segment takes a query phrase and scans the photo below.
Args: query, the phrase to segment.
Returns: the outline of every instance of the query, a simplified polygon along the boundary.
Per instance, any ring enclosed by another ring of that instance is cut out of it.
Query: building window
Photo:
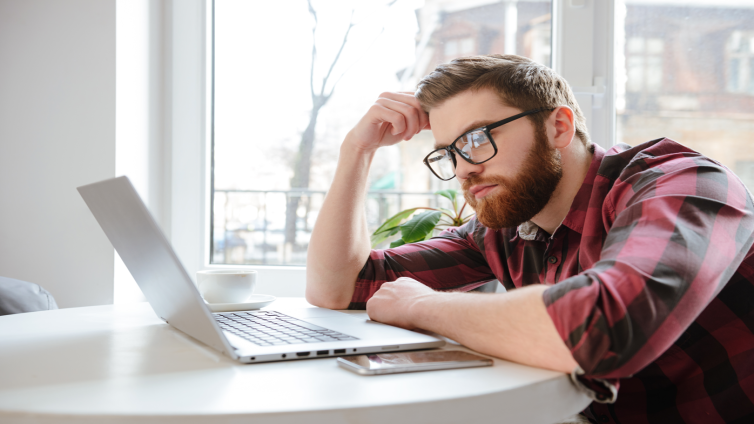
[[[673,5],[662,2],[637,2],[626,2],[617,10],[616,41],[623,46],[616,51],[625,53],[624,57],[616,57],[616,73],[625,70],[626,75],[616,74],[616,92],[624,93],[624,103],[617,108],[616,141],[634,146],[661,137],[672,139],[719,162],[737,173],[751,191],[754,187],[754,151],[751,147],[754,139],[754,96],[740,94],[751,93],[754,51],[754,32],[751,24],[754,20],[754,3],[733,7],[696,2]]]
[[[727,62],[727,91],[734,93],[743,93],[754,94],[754,32],[737,31],[733,31],[729,37],[726,44]]]
[[[551,52],[551,35],[550,14],[535,17],[530,23],[530,29],[524,34],[524,51],[526,56],[531,58],[535,61],[550,66]]]
[[[632,92],[659,92],[662,86],[663,66],[663,56],[664,44],[661,38],[632,37],[627,39],[626,45],[627,91]]]
[[[475,43],[473,37],[464,37],[466,38],[455,39],[449,40],[444,43],[444,52],[445,56],[449,59],[462,56],[466,56],[475,54]]]

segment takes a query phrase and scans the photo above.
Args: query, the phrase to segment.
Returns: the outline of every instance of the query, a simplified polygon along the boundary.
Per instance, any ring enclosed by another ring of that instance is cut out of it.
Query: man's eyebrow
[[[470,123],[460,132],[458,136],[454,137],[453,140],[454,141],[459,137],[467,132],[475,129],[480,128],[498,121],[488,120],[478,120]],[[436,141],[434,146],[435,150],[446,146],[450,143],[444,145]]]

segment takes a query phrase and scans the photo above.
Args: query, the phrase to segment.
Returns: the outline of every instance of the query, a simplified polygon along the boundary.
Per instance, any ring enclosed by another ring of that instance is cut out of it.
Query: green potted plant
[[[449,200],[452,206],[452,210],[444,208],[417,207],[404,210],[387,219],[371,236],[371,243],[373,248],[400,232],[400,238],[390,243],[391,249],[405,244],[426,240],[432,237],[434,230],[440,230],[451,227],[461,226],[470,220],[472,215],[463,216],[463,212],[466,206],[465,200],[460,206],[456,190],[449,189],[439,191],[435,193]]]

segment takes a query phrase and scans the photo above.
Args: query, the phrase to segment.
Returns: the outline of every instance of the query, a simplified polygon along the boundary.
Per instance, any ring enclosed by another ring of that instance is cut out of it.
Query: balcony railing
[[[212,238],[212,263],[240,264],[289,265],[305,265],[306,254],[312,229],[326,194],[324,190],[297,189],[285,190],[249,190],[215,189],[214,194]],[[366,209],[369,231],[372,232],[388,218],[403,209],[419,206],[434,207],[450,207],[449,202],[434,193],[387,190],[372,190],[367,192]],[[295,243],[285,241],[286,206],[290,197],[301,197],[297,211],[296,236]]]

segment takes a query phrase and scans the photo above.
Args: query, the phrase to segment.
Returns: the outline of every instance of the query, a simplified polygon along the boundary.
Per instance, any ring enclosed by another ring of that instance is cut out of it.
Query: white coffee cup
[[[214,269],[210,270],[202,270],[197,272],[197,285],[201,294],[208,303],[244,303],[253,293],[256,285],[257,277],[257,271],[253,270],[223,269]]]

